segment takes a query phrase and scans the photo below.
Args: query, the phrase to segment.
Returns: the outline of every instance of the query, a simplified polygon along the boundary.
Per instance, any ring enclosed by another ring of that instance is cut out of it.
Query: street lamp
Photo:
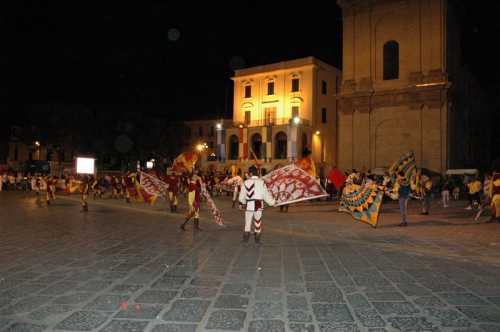
[[[39,147],[40,146],[40,142],[39,141],[35,141],[35,146]]]
[[[320,135],[320,131],[318,129],[315,133],[315,135]]]
[[[293,117],[293,123],[296,125],[300,124],[300,118],[298,116],[294,116],[296,117]]]
[[[222,128],[222,123],[217,123],[216,125],[216,129],[219,130],[223,129]]]

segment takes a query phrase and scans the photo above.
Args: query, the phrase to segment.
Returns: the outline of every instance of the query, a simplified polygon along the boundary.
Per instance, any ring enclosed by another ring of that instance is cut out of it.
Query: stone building
[[[338,165],[341,169],[387,167],[408,150],[414,150],[419,166],[443,173],[447,168],[459,166],[464,151],[456,148],[461,144],[458,119],[468,117],[463,113],[471,113],[471,109],[453,108],[453,97],[461,94],[461,84],[457,84],[452,95],[453,79],[460,77],[461,68],[457,18],[451,5],[445,0],[372,0],[368,1],[354,0],[338,0],[343,16],[343,55],[342,84],[339,97],[340,103],[337,126],[338,134]]]
[[[233,78],[234,86],[233,128],[225,128],[224,140],[226,153],[224,159],[231,161],[243,161],[257,159],[264,163],[287,163],[301,157],[306,150],[311,151],[313,159],[317,162],[331,163],[335,160],[336,146],[336,134],[335,125],[337,109],[335,96],[340,75],[339,70],[313,57],[294,60],[237,70]]]

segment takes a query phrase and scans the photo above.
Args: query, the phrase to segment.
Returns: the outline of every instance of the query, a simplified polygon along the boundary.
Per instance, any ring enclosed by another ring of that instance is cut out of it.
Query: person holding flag
[[[237,175],[231,178],[227,181],[227,185],[232,186],[233,186],[233,190],[232,207],[233,209],[236,205],[236,203],[240,194],[241,189],[243,182],[243,180],[241,176],[241,169],[238,169]]]
[[[178,196],[179,184],[180,180],[178,175],[177,175],[175,171],[171,170],[167,171],[167,175],[165,179],[165,181],[168,185],[168,198],[170,206],[170,211],[173,213],[177,212],[178,202]]]
[[[187,191],[188,189],[188,206],[189,210],[184,223],[180,226],[181,230],[185,231],[185,226],[193,217],[194,229],[200,231],[201,229],[199,226],[199,214],[201,202],[201,192],[203,183],[200,174],[196,174],[195,172],[192,172],[188,180]]]
[[[255,243],[260,245],[260,239],[262,228],[262,217],[265,201],[269,206],[273,206],[277,203],[274,198],[267,188],[263,180],[258,177],[258,172],[257,167],[251,166],[249,169],[250,178],[244,181],[242,188],[239,194],[239,202],[245,209],[245,223],[243,237],[243,242],[247,243],[250,236],[252,221],[254,222],[255,238]]]

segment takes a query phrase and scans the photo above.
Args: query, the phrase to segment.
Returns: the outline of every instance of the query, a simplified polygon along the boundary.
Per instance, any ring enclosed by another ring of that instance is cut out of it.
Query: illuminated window
[[[292,118],[299,117],[299,106],[292,106]]]
[[[294,78],[293,80],[292,78],[292,92],[298,92],[299,90],[299,80],[298,78]]]
[[[268,82],[267,85],[267,95],[274,95],[274,82]]]
[[[275,123],[276,121],[276,107],[268,107],[264,109],[265,123],[265,125],[271,125]]]
[[[252,86],[249,85],[245,86],[245,98],[251,98],[251,87]]]
[[[386,80],[399,79],[399,44],[395,41],[389,41],[384,44],[383,49],[383,79]]]
[[[326,108],[322,108],[322,123],[327,123],[327,110]]]
[[[249,125],[251,121],[251,111],[246,111],[245,114],[245,124]]]
[[[322,81],[322,83],[321,90],[323,95],[326,95],[327,93],[327,83],[326,81]]]

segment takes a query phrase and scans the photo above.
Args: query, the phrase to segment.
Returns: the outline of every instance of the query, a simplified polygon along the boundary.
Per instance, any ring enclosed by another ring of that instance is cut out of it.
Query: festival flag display
[[[416,198],[421,198],[421,172],[417,168],[414,152],[411,151],[404,155],[390,167],[389,172],[391,177],[392,187],[392,192],[389,196],[393,198],[397,197],[396,193],[393,191],[397,190],[397,174],[402,171],[404,173],[406,180],[410,183],[412,192],[412,196]]]
[[[198,160],[198,155],[194,152],[185,152],[183,153],[182,153],[174,160],[172,168],[176,171],[179,172],[192,172],[196,163]]]
[[[220,226],[224,226],[224,224],[222,214],[218,208],[216,207],[215,202],[214,202],[206,188],[206,184],[202,184],[201,189],[201,193],[202,195],[205,199],[207,203],[207,206],[213,217],[216,224]]]
[[[346,180],[346,177],[339,169],[335,168],[329,172],[328,177],[329,181],[334,184],[336,189],[339,190],[342,186]]]
[[[315,164],[310,155],[309,156],[298,159],[295,164],[300,168],[305,171],[310,175],[313,177],[316,177],[317,173],[316,172]]]
[[[157,177],[141,171],[140,174],[140,189],[139,191],[144,201],[153,204],[159,196],[166,196],[168,189],[168,184],[158,178]]]
[[[357,185],[353,183],[347,183],[342,194],[341,202],[345,209],[351,214],[353,218],[369,224],[374,227],[376,227],[378,223],[378,218],[383,198],[384,190],[375,183],[372,182],[368,182],[362,185]]]
[[[264,176],[263,179],[268,189],[276,200],[277,202],[276,206],[294,203],[324,197],[328,195],[316,179],[307,172],[293,164],[288,165],[273,171]]]

